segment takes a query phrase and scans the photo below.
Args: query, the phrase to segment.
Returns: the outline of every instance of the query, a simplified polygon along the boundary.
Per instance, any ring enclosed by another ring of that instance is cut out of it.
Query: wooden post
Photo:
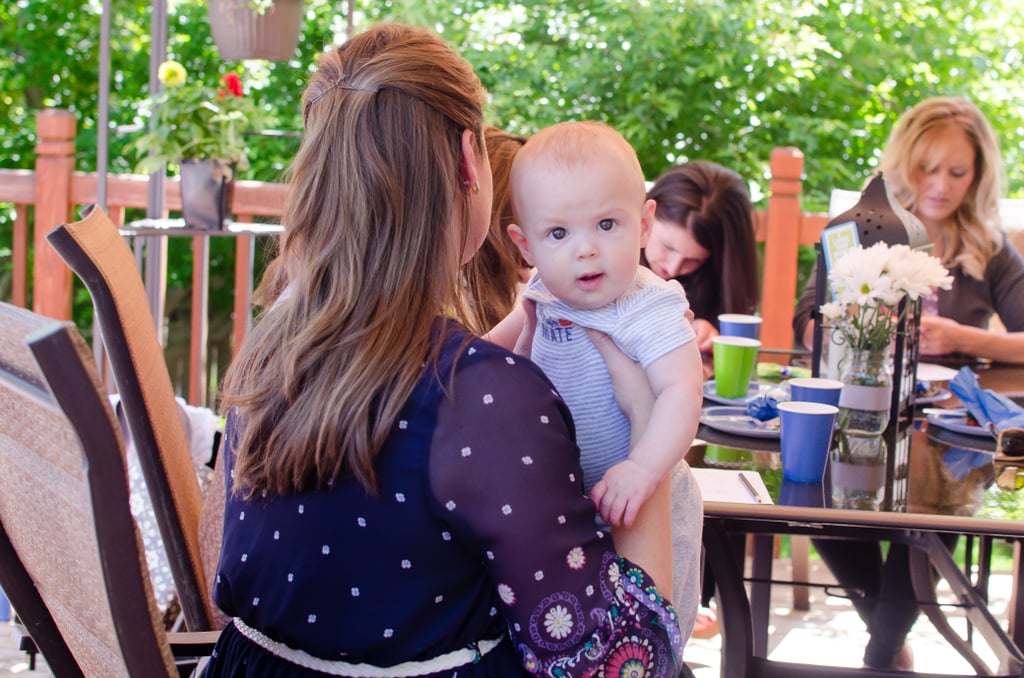
[[[37,117],[36,197],[34,239],[34,278],[33,311],[63,321],[71,318],[71,272],[45,239],[46,234],[56,226],[69,220],[71,209],[70,193],[75,149],[76,120],[71,112],[60,109],[44,109]]]
[[[771,169],[770,194],[768,198],[761,311],[762,317],[761,340],[764,348],[789,349],[793,347],[792,319],[794,311],[798,263],[798,240],[801,216],[800,205],[801,178],[805,158],[799,149],[791,147],[779,147],[772,150],[770,163]]]

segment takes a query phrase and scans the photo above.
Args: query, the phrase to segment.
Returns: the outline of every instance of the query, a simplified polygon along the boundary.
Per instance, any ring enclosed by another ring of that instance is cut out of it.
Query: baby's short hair
[[[646,195],[646,187],[643,173],[636,151],[619,132],[606,123],[594,121],[567,121],[544,128],[529,138],[516,155],[512,168],[511,179],[514,205],[518,199],[516,195],[517,176],[527,171],[532,164],[539,161],[549,162],[569,169],[585,164],[596,157],[614,155],[616,160],[632,167],[634,171],[639,201],[643,201]]]

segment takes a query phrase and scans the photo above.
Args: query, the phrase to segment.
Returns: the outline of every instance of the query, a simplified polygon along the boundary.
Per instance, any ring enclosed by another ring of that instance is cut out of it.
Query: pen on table
[[[742,483],[749,492],[756,503],[764,503],[764,500],[761,496],[758,491],[750,481],[743,473],[739,473],[739,478]]]

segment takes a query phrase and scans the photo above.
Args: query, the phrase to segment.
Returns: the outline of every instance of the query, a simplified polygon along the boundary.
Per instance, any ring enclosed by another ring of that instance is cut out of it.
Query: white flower
[[[511,587],[504,583],[498,584],[498,594],[502,601],[507,605],[514,605],[516,598],[515,593]]]
[[[820,311],[823,317],[827,320],[835,320],[841,317],[845,311],[845,306],[840,304],[837,302],[827,302],[821,306]]]
[[[581,547],[577,546],[570,550],[566,558],[567,563],[570,568],[574,570],[579,570],[583,568],[586,562],[585,553]]]
[[[557,639],[561,639],[566,637],[571,633],[573,626],[573,619],[571,613],[564,607],[560,605],[556,605],[549,610],[545,616],[544,625],[547,632],[553,637]]]
[[[867,248],[860,247],[847,251],[833,264],[829,277],[834,300],[822,305],[819,310],[840,340],[854,350],[880,350],[891,342],[906,311],[900,309],[901,302],[908,297],[913,301],[937,288],[948,289],[952,286],[952,278],[939,260],[923,251],[913,250],[906,245],[889,245],[879,242]]]

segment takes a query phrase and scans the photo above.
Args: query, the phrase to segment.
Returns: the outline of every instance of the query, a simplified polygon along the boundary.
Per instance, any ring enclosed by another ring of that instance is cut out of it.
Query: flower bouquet
[[[890,245],[880,242],[866,248],[858,247],[847,252],[837,260],[829,274],[834,300],[823,304],[820,309],[823,317],[832,330],[834,340],[856,351],[880,351],[888,347],[894,339],[900,322],[905,317],[906,309],[899,306],[905,297],[915,300],[937,289],[951,289],[953,279],[938,259],[920,250],[913,250],[905,245]]]
[[[839,377],[843,384],[837,426],[836,447],[832,455],[833,504],[838,507],[876,509],[883,481],[887,446],[882,436],[889,421],[892,390],[889,352],[910,307],[905,300],[915,301],[937,288],[950,289],[953,280],[937,258],[904,245],[890,245],[880,242],[866,248],[857,247],[846,252],[835,262],[829,273],[833,299],[819,308],[826,326],[831,328],[833,344],[843,351]]]

